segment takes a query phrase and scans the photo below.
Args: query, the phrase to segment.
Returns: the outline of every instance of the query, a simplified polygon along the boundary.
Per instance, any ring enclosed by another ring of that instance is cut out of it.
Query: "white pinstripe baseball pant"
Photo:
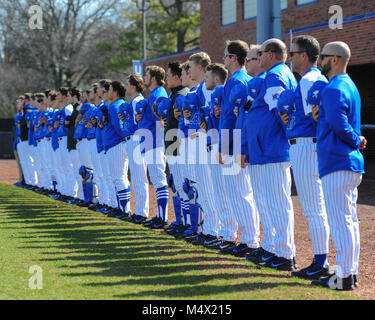
[[[104,151],[99,154],[100,160],[102,167],[103,172],[104,180],[106,184],[108,193],[107,197],[105,204],[106,204],[110,207],[115,208],[119,207],[118,206],[116,194],[116,190],[115,186],[111,177],[111,173],[109,167],[108,157],[106,153]]]
[[[96,185],[98,194],[98,201],[101,205],[105,202],[103,201],[107,196],[108,198],[108,190],[105,182],[102,168],[99,153],[98,155],[97,148],[96,139],[88,140],[88,144],[91,156],[92,164],[92,168],[94,172],[94,178],[93,180]]]
[[[223,179],[227,195],[229,195],[229,204],[233,209],[235,224],[241,229],[241,243],[245,243],[251,248],[258,248],[260,239],[259,222],[259,213],[253,197],[253,192],[249,172],[247,169],[242,169],[236,161],[234,156],[229,157],[229,165],[222,165]]]
[[[329,228],[327,218],[321,181],[319,177],[317,156],[316,151],[316,143],[313,143],[312,138],[297,138],[297,143],[292,145],[291,145],[289,153],[292,166],[294,180],[296,185],[298,196],[303,210],[303,214],[307,219],[309,227],[314,254],[327,254],[329,251]]]
[[[336,249],[336,258],[337,268],[335,272],[338,276],[344,278],[358,273],[360,246],[360,235],[359,226],[356,209],[356,205],[358,196],[358,192],[357,188],[360,184],[362,179],[362,174],[357,173],[350,171],[336,171],[321,178],[326,207],[329,226],[334,244]]]
[[[260,219],[262,224],[264,236],[262,243],[262,247],[266,250],[275,254],[276,256],[291,259],[295,257],[294,230],[294,215],[291,197],[291,175],[289,162],[284,162],[280,163],[272,163],[260,165],[249,165],[251,182],[252,182],[254,198],[260,215]]]

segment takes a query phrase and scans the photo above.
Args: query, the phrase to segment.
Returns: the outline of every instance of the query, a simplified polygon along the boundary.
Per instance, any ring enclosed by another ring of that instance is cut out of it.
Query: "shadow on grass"
[[[0,186],[0,210],[5,212],[6,223],[0,226],[0,229],[17,229],[21,235],[17,237],[19,241],[19,248],[36,250],[40,253],[39,261],[55,262],[64,277],[89,277],[83,285],[91,288],[118,286],[146,286],[138,290],[141,292],[119,295],[114,297],[125,298],[149,296],[168,297],[187,297],[267,289],[283,286],[307,286],[301,283],[284,281],[289,278],[286,274],[261,272],[242,260],[227,256],[222,256],[213,251],[201,247],[197,247],[175,239],[162,233],[153,231],[139,226],[113,219],[109,219],[102,215],[88,210],[57,202],[29,191],[25,193],[14,187],[5,188]],[[252,278],[258,282],[250,283],[221,285],[207,284],[207,282],[218,282]],[[280,282],[266,280],[263,284],[258,281],[263,278],[280,279]],[[170,286],[170,288],[154,288],[150,291],[148,286]],[[108,277],[117,277],[112,281],[108,281]]]

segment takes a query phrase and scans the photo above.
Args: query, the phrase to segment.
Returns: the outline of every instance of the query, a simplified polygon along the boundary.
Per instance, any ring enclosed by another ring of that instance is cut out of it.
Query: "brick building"
[[[375,0],[280,0],[280,14],[273,17],[280,20],[281,38],[289,46],[292,37],[303,34],[308,34],[316,37],[322,46],[328,42],[336,40],[345,41],[351,47],[352,57],[349,65],[348,72],[358,86],[362,100],[362,124],[375,124],[375,87],[373,78],[375,74]],[[200,49],[208,53],[214,62],[222,62],[223,54],[226,40],[240,39],[250,43],[257,43],[257,0],[201,0],[201,22]],[[365,132],[366,137],[371,137],[368,150],[364,150],[367,157],[375,159],[375,130]],[[330,28],[330,21],[336,24],[338,23],[337,17],[338,9],[342,10],[342,28]],[[189,54],[182,53],[178,56],[173,56],[174,60],[185,61]],[[165,65],[164,57],[151,60],[154,64]],[[150,60],[146,60],[144,64],[149,64]]]

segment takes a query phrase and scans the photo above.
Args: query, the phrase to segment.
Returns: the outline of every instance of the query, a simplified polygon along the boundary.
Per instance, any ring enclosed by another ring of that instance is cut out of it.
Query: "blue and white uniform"
[[[323,192],[318,170],[318,163],[316,151],[316,124],[312,117],[312,108],[307,102],[307,94],[312,85],[317,81],[321,81],[328,82],[317,68],[310,68],[302,77],[298,84],[296,90],[291,96],[288,125],[286,127],[286,135],[289,140],[290,147],[289,154],[298,195],[302,208],[302,213],[307,219],[310,231],[314,254],[314,261],[325,268],[329,268],[327,257],[329,249],[329,229],[324,201]],[[280,98],[279,102],[283,99]]]
[[[264,237],[262,243],[262,248],[278,257],[290,260],[295,257],[294,230],[294,215],[291,194],[291,177],[289,157],[289,146],[282,121],[277,113],[277,104],[280,93],[285,90],[296,90],[297,84],[294,76],[285,63],[279,63],[270,68],[265,77],[258,96],[254,100],[247,116],[247,132],[249,167],[255,201],[258,208],[263,229]]]
[[[321,93],[322,103],[319,109],[319,117],[317,129],[317,149],[319,172],[322,183],[329,225],[336,250],[336,258],[337,268],[334,272],[340,277],[345,278],[349,276],[358,274],[360,243],[359,227],[356,206],[358,195],[357,188],[361,181],[364,170],[364,159],[359,147],[361,143],[361,99],[357,88],[348,74],[344,73],[336,76],[331,79]]]
[[[59,115],[57,120],[59,121],[59,126],[56,132],[59,142],[59,147],[57,150],[59,155],[60,171],[63,178],[64,179],[62,187],[62,195],[68,196],[72,196],[74,193],[74,186],[71,179],[69,182],[69,178],[73,171],[73,167],[67,147],[67,135],[68,131],[65,125],[65,121],[72,113],[73,107],[70,103],[60,110]]]
[[[143,217],[148,218],[149,212],[149,188],[147,174],[147,168],[144,157],[141,152],[139,137],[134,135],[138,127],[136,120],[136,108],[137,104],[140,100],[144,100],[144,97],[140,94],[136,95],[130,103],[126,103],[120,106],[120,111],[124,116],[124,120],[121,125],[122,125],[123,138],[125,139],[124,146],[125,153],[124,155],[128,160],[131,177],[131,184],[133,188],[135,196],[135,207],[134,214]]]
[[[158,209],[157,216],[161,218],[164,222],[168,221],[168,198],[169,196],[168,185],[165,172],[166,166],[166,161],[164,143],[164,128],[159,120],[153,112],[153,104],[159,97],[163,97],[167,98],[168,96],[164,88],[159,86],[153,89],[150,94],[145,105],[145,110],[134,110],[142,112],[143,115],[138,124],[138,130],[136,131],[136,135],[146,137],[145,141],[140,140],[140,146],[144,145],[145,156],[145,160],[151,181],[155,190]]]
[[[129,162],[125,145],[124,135],[122,122],[119,118],[117,112],[120,112],[120,106],[126,102],[122,99],[119,99],[108,106],[108,118],[107,122],[102,130],[103,143],[104,151],[107,155],[108,167],[109,165],[112,180],[115,188],[119,207],[123,212],[130,212],[130,201],[131,191],[128,176],[128,168]]]
[[[244,105],[247,99],[247,90],[248,84],[251,78],[245,69],[240,69],[229,78],[224,87],[223,98],[221,107],[220,122],[219,150],[223,155],[223,161],[225,164],[221,166],[223,176],[224,184],[227,194],[232,194],[229,198],[229,204],[233,209],[233,213],[232,217],[225,215],[222,221],[224,232],[224,240],[234,242],[237,237],[237,229],[240,228],[241,232],[241,243],[245,244],[250,248],[259,248],[259,222],[258,211],[254,201],[250,175],[247,169],[242,169],[238,163],[237,159],[237,155],[241,153],[241,133],[243,124],[244,112]],[[234,89],[240,93],[240,97],[244,96],[246,99],[242,99],[239,108],[239,118],[234,114],[235,100],[231,94]]]

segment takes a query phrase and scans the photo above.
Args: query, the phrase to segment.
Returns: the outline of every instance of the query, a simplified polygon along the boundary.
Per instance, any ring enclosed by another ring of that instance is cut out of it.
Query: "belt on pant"
[[[133,135],[128,135],[128,136],[124,138],[125,143],[126,142],[130,140],[132,136]]]
[[[52,139],[49,137],[45,137],[47,141],[50,141]]]
[[[37,140],[37,143],[40,143],[41,141],[41,139]]]
[[[92,138],[87,138],[88,141],[95,139],[94,137]]]
[[[60,142],[63,138],[64,137],[58,137],[58,139]]]
[[[314,143],[316,143],[317,139],[315,137],[313,138],[299,138],[289,139],[289,144],[292,145],[302,142],[306,142],[308,141]]]
[[[77,141],[82,141],[82,138],[78,138],[80,139],[77,139]]]

